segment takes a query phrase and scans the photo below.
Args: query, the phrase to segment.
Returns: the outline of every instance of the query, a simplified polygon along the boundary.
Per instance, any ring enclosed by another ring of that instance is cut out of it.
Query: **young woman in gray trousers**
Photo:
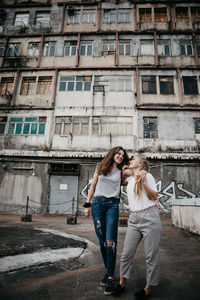
[[[149,173],[146,173],[145,177],[138,179],[138,173],[142,170],[148,171],[148,164],[147,160],[139,156],[135,156],[129,163],[129,169],[124,170],[124,176],[127,177],[127,191],[130,213],[126,235],[124,243],[124,247],[120,263],[120,283],[113,289],[112,294],[115,295],[119,295],[124,291],[126,278],[129,278],[133,262],[133,258],[137,249],[138,245],[143,238],[144,242],[144,246],[146,258],[146,285],[143,289],[135,293],[136,299],[146,299],[150,297],[152,292],[152,288],[158,285],[159,281],[159,249],[161,230],[161,226],[159,213],[157,207],[156,208],[157,194],[156,185],[154,177]]]

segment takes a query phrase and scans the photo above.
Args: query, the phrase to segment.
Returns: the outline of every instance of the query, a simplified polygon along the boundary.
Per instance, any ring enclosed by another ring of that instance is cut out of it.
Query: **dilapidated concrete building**
[[[151,161],[151,171],[157,180],[161,210],[171,211],[171,204],[174,199],[199,199],[200,120],[200,1],[179,1],[95,0],[76,0],[72,1],[56,0],[4,0],[0,8],[0,204],[0,210],[21,212],[25,206],[29,195],[31,211],[39,213],[81,213],[88,187],[96,164],[112,146],[121,145],[131,153],[141,153]]]

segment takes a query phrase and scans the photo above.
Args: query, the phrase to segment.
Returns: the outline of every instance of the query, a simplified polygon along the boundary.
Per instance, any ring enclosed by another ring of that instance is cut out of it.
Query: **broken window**
[[[180,55],[191,56],[193,55],[192,46],[192,42],[189,40],[180,40],[179,43],[180,51]]]
[[[63,117],[56,117],[56,121],[55,132],[56,135],[68,135],[71,133],[74,135],[88,135],[89,131],[89,117],[71,116],[67,117],[61,116]]]
[[[9,43],[8,45],[7,52],[7,56],[10,57],[15,57],[19,55],[19,51],[20,43]]]
[[[118,9],[118,23],[126,23],[131,22],[131,20],[130,9]]]
[[[196,43],[197,49],[197,53],[199,57],[200,55],[200,40],[197,40]]]
[[[33,95],[35,94],[36,84],[36,77],[23,77],[22,80],[21,88],[20,93],[20,95]]]
[[[161,56],[169,56],[171,54],[170,47],[170,40],[158,40],[157,43],[158,51],[158,55]]]
[[[49,12],[45,11],[39,11],[41,12],[36,12],[35,23],[37,25],[50,25],[50,12],[48,11]]]
[[[145,94],[156,94],[156,76],[142,76],[142,93]]]
[[[152,22],[151,8],[140,8],[139,10],[140,22]]]
[[[155,22],[165,22],[169,21],[167,19],[167,8],[155,8],[154,10],[155,18]]]
[[[76,24],[80,23],[80,10],[74,10],[74,13],[69,15],[68,13],[68,24]]]
[[[40,44],[40,42],[29,42],[27,54],[28,57],[33,57],[37,58],[39,54]]]
[[[88,56],[92,55],[93,43],[93,41],[81,41],[80,46],[80,55],[84,56]]]
[[[28,12],[24,12],[20,13],[16,13],[14,22],[14,26],[27,27],[28,24],[29,14]]]
[[[44,95],[49,95],[51,94],[52,78],[51,76],[41,76],[43,77],[39,77],[37,88],[37,94]]]
[[[97,135],[104,135],[122,136],[132,135],[133,133],[133,129],[132,131],[133,126],[131,117],[121,117],[115,116],[117,117],[111,117],[107,116],[105,117],[93,117],[92,122],[92,134]]]
[[[140,43],[140,54],[143,55],[154,55],[154,44],[153,40],[141,40]]]
[[[176,7],[176,21],[183,22],[188,21],[188,8],[186,7]]]
[[[76,56],[77,48],[77,41],[65,41],[64,46],[64,56]]]
[[[130,40],[119,40],[119,55],[130,55],[130,51],[131,47],[130,44]]]
[[[200,7],[191,7],[191,16],[193,21],[200,21]]]
[[[0,95],[10,95],[12,94],[14,79],[14,77],[3,77],[5,78],[1,78],[0,89]]]
[[[195,130],[195,134],[200,134],[200,118],[194,118],[194,124]]]
[[[157,121],[157,117],[145,117],[143,118],[144,132],[143,137],[146,138],[154,138],[154,139],[158,138]]]
[[[115,41],[113,40],[103,40],[103,47],[102,54],[105,55],[114,55],[115,53]]]
[[[114,9],[105,9],[104,12],[104,23],[115,23],[116,21],[116,10]]]
[[[95,23],[95,16],[96,10],[90,10],[84,9],[82,13],[82,23]]]
[[[9,125],[8,134],[20,134],[27,135],[44,134],[45,130],[46,121],[46,117],[11,117],[10,120]]]
[[[173,76],[161,76],[159,77],[160,87],[160,94],[174,94],[173,80]]]
[[[46,42],[44,43],[44,47],[43,56],[55,56],[56,42],[52,41],[53,42]]]
[[[0,43],[0,57],[3,57],[4,49],[4,43]]]
[[[94,80],[94,87],[96,86],[100,87],[104,87],[103,91],[132,91],[132,76],[120,75],[104,75],[106,76],[100,75],[95,75]]]
[[[6,125],[7,121],[7,117],[1,116],[0,117],[0,134],[4,134],[5,132]]]
[[[92,77],[90,76],[61,76],[60,78],[60,82],[59,91],[90,91],[91,89],[91,85]]]
[[[195,76],[183,76],[183,80],[184,92],[185,95],[196,95],[198,94],[197,77]]]

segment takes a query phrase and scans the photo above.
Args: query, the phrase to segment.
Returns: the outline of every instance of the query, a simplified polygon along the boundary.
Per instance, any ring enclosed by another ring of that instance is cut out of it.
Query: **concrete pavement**
[[[7,234],[3,236],[4,246],[1,248],[5,251],[0,253],[3,256],[12,254],[13,248],[19,249],[19,243],[18,239],[13,239],[12,233],[15,232],[15,228],[21,229],[22,236],[33,237],[34,228],[52,229],[64,233],[76,235],[88,241],[87,247],[79,258],[66,260],[62,259],[56,262],[43,263],[15,271],[5,272],[0,275],[0,296],[2,300],[21,300],[25,299],[34,300],[61,300],[66,299],[85,300],[116,299],[112,296],[104,296],[103,292],[103,288],[99,286],[99,281],[104,275],[104,270],[98,246],[98,242],[95,234],[91,218],[79,217],[77,225],[70,225],[66,224],[66,217],[58,216],[32,216],[32,222],[28,223],[20,222],[20,215],[0,215],[0,232],[4,232],[4,228],[8,228]],[[149,299],[156,300],[200,300],[200,237],[186,232],[173,226],[170,219],[162,219],[161,260],[161,277],[160,284],[155,290],[154,295]],[[136,254],[135,260],[136,264],[131,279],[127,280],[126,291],[119,299],[135,300],[134,292],[144,286],[145,282],[145,261],[143,245],[142,242]],[[67,246],[66,238],[55,237],[55,240],[47,236],[44,242],[45,234],[38,232],[36,239],[32,238],[26,239],[26,248],[29,252],[42,249],[51,247],[58,248]],[[115,277],[117,281],[119,271],[119,261],[122,250],[126,227],[119,227],[117,264]],[[75,248],[79,246],[74,242]],[[85,244],[80,244],[83,248]]]

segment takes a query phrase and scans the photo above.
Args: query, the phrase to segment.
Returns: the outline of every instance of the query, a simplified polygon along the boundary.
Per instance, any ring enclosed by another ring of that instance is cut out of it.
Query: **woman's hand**
[[[85,208],[85,216],[88,217],[90,216],[90,208]]]
[[[140,171],[136,176],[136,182],[146,183],[146,176],[147,172],[144,170]]]

